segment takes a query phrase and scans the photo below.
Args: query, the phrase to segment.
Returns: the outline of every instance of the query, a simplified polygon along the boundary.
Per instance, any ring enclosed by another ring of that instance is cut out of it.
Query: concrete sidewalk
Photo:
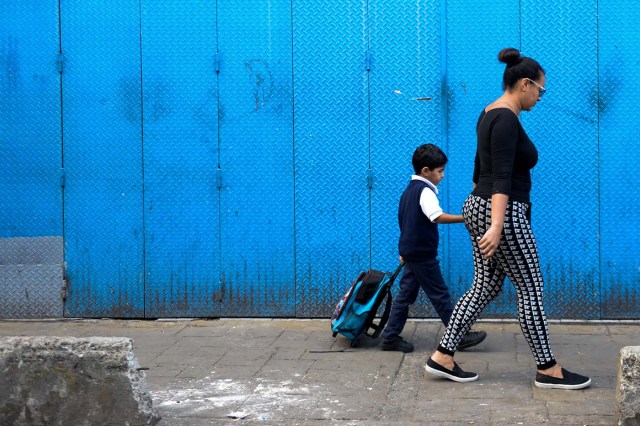
[[[135,353],[142,367],[148,368],[147,379],[155,404],[163,418],[159,425],[226,425],[249,424],[317,425],[334,424],[361,425],[405,425],[409,424],[468,425],[502,424],[615,425],[615,386],[618,353],[621,346],[640,345],[640,326],[636,323],[554,323],[550,325],[553,349],[559,362],[569,369],[592,377],[592,387],[579,391],[543,390],[534,387],[535,363],[516,322],[479,322],[474,329],[487,331],[488,338],[477,347],[457,354],[456,359],[463,368],[480,374],[479,381],[461,384],[426,376],[423,369],[427,357],[435,347],[443,331],[442,325],[434,321],[409,322],[403,334],[417,349],[412,353],[384,352],[369,339],[362,347],[351,349],[346,338],[332,337],[328,320],[222,320],[164,321],[98,320],[0,321],[0,336],[124,336],[134,338]]]

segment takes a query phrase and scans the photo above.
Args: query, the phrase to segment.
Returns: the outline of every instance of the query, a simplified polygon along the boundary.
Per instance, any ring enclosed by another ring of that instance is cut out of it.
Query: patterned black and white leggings
[[[472,287],[462,296],[455,306],[447,329],[438,347],[439,351],[453,356],[457,345],[475,322],[487,304],[501,292],[505,276],[515,285],[518,303],[518,317],[521,329],[531,349],[538,369],[552,368],[556,363],[550,347],[547,322],[543,307],[543,280],[539,264],[537,245],[527,215],[528,204],[515,201],[508,201],[505,215],[503,232],[499,246],[491,260],[485,259],[478,246],[478,237],[482,237],[491,224],[491,200],[486,200],[478,196],[470,195],[465,202],[462,211],[465,225],[471,236],[474,262],[474,275]]]

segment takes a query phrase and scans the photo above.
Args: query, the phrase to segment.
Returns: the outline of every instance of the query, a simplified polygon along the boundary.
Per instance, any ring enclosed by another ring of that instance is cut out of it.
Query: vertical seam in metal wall
[[[146,266],[146,224],[145,195],[145,168],[144,145],[144,103],[143,80],[143,56],[142,33],[143,29],[142,24],[142,0],[139,0],[139,47],[140,97],[140,121],[141,151],[141,171],[142,223],[142,269],[143,301],[143,317],[146,317],[146,293],[146,285],[147,281]]]
[[[519,0],[518,4],[518,8],[519,30],[519,45],[518,49],[521,53],[522,49],[522,2],[523,1]]]
[[[64,173],[64,121],[63,94],[63,71],[64,63],[63,61],[59,70],[59,85],[60,107],[60,165],[62,169],[62,173]],[[66,261],[65,238],[65,185],[62,185],[60,189],[61,193],[61,230],[63,243],[62,246],[62,263],[63,282],[66,290],[67,285],[66,282]],[[58,2],[58,15],[59,49],[60,60],[63,60],[62,51],[62,13],[60,0]],[[62,317],[65,311],[64,306],[67,300],[63,300]],[[62,178],[64,179],[64,174]]]
[[[372,67],[371,63],[370,38],[370,18],[369,1],[367,0],[365,7],[365,35],[366,39],[365,66],[367,94],[367,133],[368,155],[367,186],[367,192],[369,204],[369,268],[372,268],[373,256],[373,222],[372,218],[373,212],[372,206],[373,190],[372,154],[371,125],[371,71]]]
[[[297,214],[296,179],[296,158],[295,154],[296,150],[295,137],[295,96],[294,63],[294,7],[293,0],[291,0],[290,3],[291,41],[291,127],[292,131],[291,135],[292,145],[292,152],[293,192],[293,278],[294,310],[294,316],[298,318],[297,284]]]
[[[216,107],[217,155],[216,186],[218,202],[218,210],[217,215],[218,225],[217,229],[218,255],[218,311],[220,316],[222,313],[222,306],[224,299],[224,295],[222,279],[222,188],[221,154],[220,121],[220,74],[223,66],[221,53],[219,49],[219,9],[218,0],[215,3],[215,13],[216,51],[218,63],[216,67],[216,99],[217,103]]]
[[[218,146],[218,170],[216,170],[217,176],[216,190],[218,191],[218,282],[218,311],[220,316],[222,313],[222,306],[224,299],[226,289],[223,288],[222,277],[222,187],[223,183],[222,174],[222,145],[220,139],[220,76],[224,64],[222,60],[222,52],[220,52],[220,7],[216,1],[216,51],[218,62],[216,76],[216,119],[218,123],[216,127]]]
[[[602,294],[602,256],[601,237],[602,231],[601,192],[601,164],[600,141],[600,120],[601,116],[600,99],[600,72],[599,33],[599,0],[596,0],[596,71],[597,75],[596,80],[596,100],[597,125],[596,133],[597,169],[596,173],[597,179],[597,201],[598,205],[597,209],[598,215],[597,245],[598,259],[598,293],[599,297],[598,316],[602,320],[603,295]]]
[[[440,0],[440,72],[441,94],[441,140],[444,150],[448,153],[448,132],[449,126],[448,113],[449,107],[447,77],[448,72],[447,51],[447,0]],[[443,243],[443,263],[446,268],[445,282],[450,282],[449,247],[449,240],[451,227],[447,226],[445,228]],[[444,198],[444,208],[446,212],[450,211],[449,206],[449,199],[450,195],[449,186],[449,179],[445,183],[446,195]]]

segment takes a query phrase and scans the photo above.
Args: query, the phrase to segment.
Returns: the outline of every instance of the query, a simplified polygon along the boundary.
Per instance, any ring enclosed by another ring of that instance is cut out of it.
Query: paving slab
[[[557,322],[550,325],[553,350],[559,362],[566,368],[592,377],[592,387],[579,391],[542,390],[534,387],[535,364],[517,323],[512,321],[481,321],[473,328],[487,331],[488,338],[477,347],[457,354],[456,359],[462,367],[480,374],[478,382],[460,384],[424,375],[424,364],[445,330],[439,321],[409,321],[402,335],[416,346],[411,354],[380,351],[379,342],[365,337],[355,349],[345,338],[331,336],[329,320],[246,319],[194,320],[70,320],[0,321],[0,336],[22,335],[131,337],[134,341],[134,351],[146,373],[146,378],[154,403],[162,417],[160,425],[339,425],[402,425],[567,424],[586,425],[615,424],[615,383],[619,348],[640,342],[640,322]]]

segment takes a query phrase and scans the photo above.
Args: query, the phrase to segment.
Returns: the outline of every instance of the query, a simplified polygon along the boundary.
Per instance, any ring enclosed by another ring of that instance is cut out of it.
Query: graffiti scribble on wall
[[[259,59],[255,60],[251,60],[245,63],[245,68],[249,73],[250,82],[253,84],[253,97],[255,101],[255,111],[260,111],[270,100],[273,90],[273,83],[272,74],[267,63]]]

